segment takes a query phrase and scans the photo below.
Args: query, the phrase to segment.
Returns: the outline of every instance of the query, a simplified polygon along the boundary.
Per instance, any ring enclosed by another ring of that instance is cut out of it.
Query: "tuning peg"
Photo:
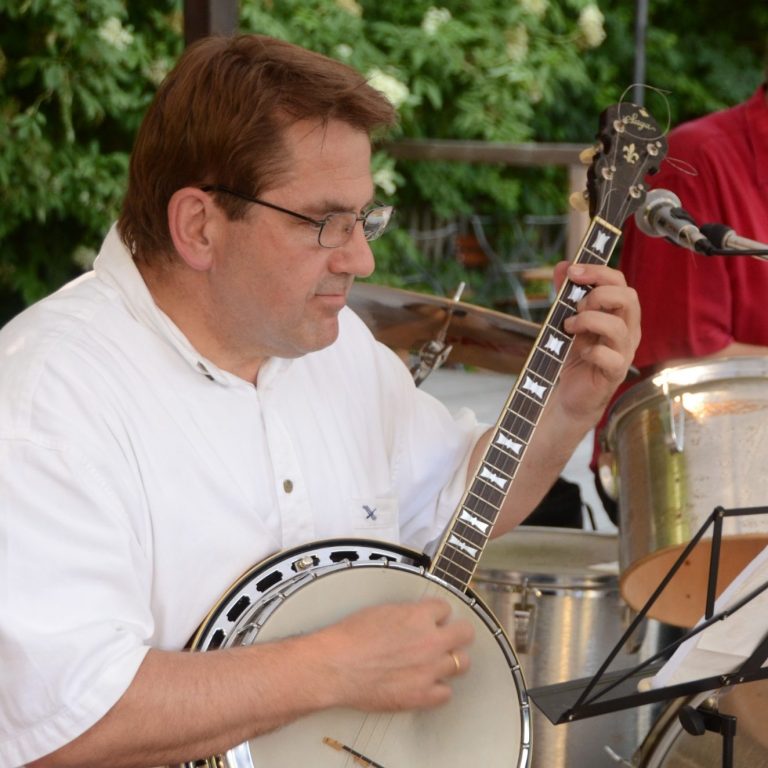
[[[579,154],[579,159],[582,164],[589,165],[592,163],[593,159],[598,152],[600,148],[598,145],[594,145],[584,148]]]
[[[569,205],[575,210],[579,212],[587,212],[589,208],[589,205],[586,192],[573,191],[569,197]]]

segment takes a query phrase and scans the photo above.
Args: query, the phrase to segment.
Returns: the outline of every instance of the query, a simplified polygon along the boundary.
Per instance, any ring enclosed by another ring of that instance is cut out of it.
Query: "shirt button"
[[[292,492],[293,488],[293,484],[291,480],[287,479],[283,481],[283,487],[284,491],[286,494],[290,494]]]

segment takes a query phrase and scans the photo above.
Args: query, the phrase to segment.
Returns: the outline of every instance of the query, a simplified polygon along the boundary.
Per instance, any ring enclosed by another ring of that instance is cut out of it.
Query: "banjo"
[[[189,643],[190,651],[205,651],[277,640],[321,628],[367,606],[439,596],[450,604],[453,615],[470,621],[476,631],[469,672],[450,681],[454,693],[448,703],[433,710],[390,713],[372,713],[340,708],[320,711],[234,747],[223,754],[184,763],[185,768],[271,768],[309,764],[315,768],[411,768],[464,768],[471,764],[492,768],[528,768],[531,758],[531,711],[519,663],[503,628],[470,588],[471,580],[526,449],[561,370],[573,339],[561,329],[589,288],[565,280],[499,418],[481,462],[431,559],[407,548],[378,541],[343,539],[322,541],[278,553],[250,569],[220,598]],[[587,192],[592,220],[574,261],[606,265],[620,235],[622,222],[645,198],[644,176],[657,170],[667,147],[652,117],[641,107],[624,102],[610,107],[601,114],[599,138],[588,174]]]

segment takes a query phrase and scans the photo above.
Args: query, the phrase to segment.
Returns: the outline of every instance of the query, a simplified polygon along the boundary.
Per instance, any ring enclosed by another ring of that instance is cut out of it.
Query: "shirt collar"
[[[132,316],[143,326],[153,331],[167,342],[196,372],[218,383],[226,385],[242,384],[243,380],[235,375],[221,369],[214,363],[200,354],[174,322],[157,306],[130,253],[122,241],[115,223],[111,228],[94,263],[95,276],[119,293]],[[291,361],[285,360],[267,360],[263,367],[271,375],[282,370]],[[263,376],[260,370],[259,380]]]

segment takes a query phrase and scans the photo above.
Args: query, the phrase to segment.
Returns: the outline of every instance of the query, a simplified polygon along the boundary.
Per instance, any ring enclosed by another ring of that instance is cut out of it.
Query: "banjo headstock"
[[[646,175],[655,173],[666,154],[667,142],[654,119],[644,107],[627,102],[622,102],[608,107],[600,115],[597,150],[588,171],[587,192],[590,216],[597,217],[610,224],[620,228],[629,215],[639,208],[645,199],[647,188],[643,180]]]

